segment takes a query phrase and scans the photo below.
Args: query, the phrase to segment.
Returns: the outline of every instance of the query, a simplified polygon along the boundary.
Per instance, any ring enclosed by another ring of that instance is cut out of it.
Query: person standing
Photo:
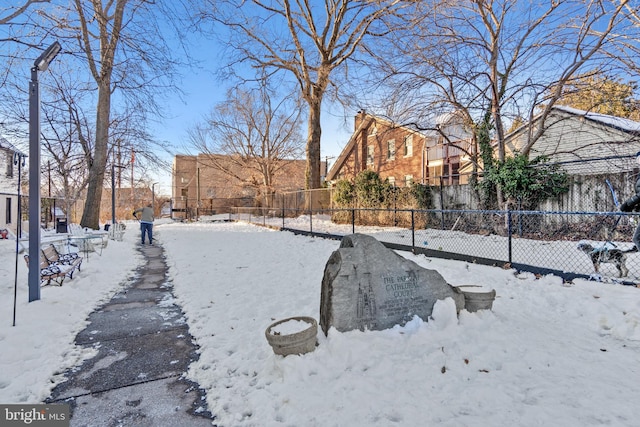
[[[141,237],[141,241],[143,245],[145,241],[145,233],[148,238],[149,244],[153,244],[153,229],[154,215],[153,208],[151,202],[147,206],[137,209],[133,211],[133,215],[136,219],[140,221]],[[140,214],[140,217],[137,215]]]
[[[636,194],[628,199],[620,206],[620,211],[625,212],[640,211],[640,174],[637,179],[635,184],[635,188]],[[635,246],[631,251],[636,252],[640,249],[640,222],[639,222],[635,232],[632,239]],[[640,151],[636,155],[636,161],[640,166]]]

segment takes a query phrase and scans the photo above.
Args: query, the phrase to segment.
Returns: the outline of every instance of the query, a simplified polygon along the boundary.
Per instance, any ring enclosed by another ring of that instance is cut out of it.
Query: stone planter
[[[491,310],[496,294],[495,290],[486,288],[481,286],[469,285],[455,287],[464,294],[465,304],[465,309],[469,312],[475,312],[479,310]]]
[[[314,318],[308,317],[293,317],[281,320],[270,325],[265,331],[265,335],[275,354],[285,356],[293,354],[302,354],[310,352],[314,350],[316,346],[317,330],[317,322]]]

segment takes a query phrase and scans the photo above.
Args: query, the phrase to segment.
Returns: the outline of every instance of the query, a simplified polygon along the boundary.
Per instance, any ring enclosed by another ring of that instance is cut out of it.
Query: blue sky
[[[159,140],[167,140],[172,146],[175,154],[196,154],[189,146],[187,130],[204,117],[216,103],[221,102],[224,98],[226,89],[222,83],[217,82],[212,72],[203,70],[184,75],[182,83],[177,85],[185,92],[183,101],[179,99],[177,95],[168,98],[167,114],[172,118],[163,121],[161,125],[151,128],[151,133]],[[353,128],[354,113],[345,119],[343,111],[340,107],[331,105],[326,101],[322,115],[322,130],[321,157],[324,161],[327,156],[335,158],[330,163],[339,155],[351,135]],[[161,172],[152,178],[160,183],[155,188],[165,194],[170,194],[171,188],[171,177],[169,172]],[[306,138],[306,117],[302,131]],[[167,155],[166,161],[172,161],[173,156]],[[214,68],[213,60],[210,60]]]
[[[168,119],[162,119],[160,123],[150,122],[149,133],[158,140],[168,142],[171,147],[171,153],[158,153],[166,161],[171,163],[175,154],[195,154],[189,146],[188,129],[202,119],[214,105],[224,99],[227,87],[224,82],[217,81],[214,74],[225,60],[218,57],[219,50],[215,43],[196,33],[190,33],[189,42],[196,61],[201,61],[199,70],[182,69],[182,81],[175,84],[184,92],[183,100],[176,94],[169,94],[163,106]],[[343,110],[338,107],[332,109],[327,105],[323,108],[321,154],[323,160],[327,157],[337,157],[350,137],[353,126],[353,113],[345,119]],[[157,192],[168,195],[171,191],[171,175],[169,170],[163,170],[150,174],[151,182],[157,181],[159,183],[155,188]],[[306,120],[303,126],[303,135],[306,135]],[[0,33],[7,30],[7,27],[0,26]],[[9,44],[2,44],[1,49],[9,48]],[[28,69],[25,67],[25,81],[28,77]],[[345,120],[349,128],[345,129]],[[50,68],[55,71],[55,67]]]

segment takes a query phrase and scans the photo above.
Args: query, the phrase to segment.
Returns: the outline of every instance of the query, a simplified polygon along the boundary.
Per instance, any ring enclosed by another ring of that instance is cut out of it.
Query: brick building
[[[263,179],[259,172],[250,167],[240,167],[230,156],[206,154],[196,155],[176,155],[173,162],[172,173],[172,190],[173,218],[193,217],[204,214],[211,214],[228,212],[230,207],[269,206],[269,198],[271,194],[304,189],[306,161],[302,160],[280,160],[273,177],[273,184],[269,187],[263,184]],[[230,173],[223,172],[220,167],[230,170]]]
[[[436,130],[424,132],[405,126],[395,124],[385,119],[368,114],[361,111],[355,118],[354,132],[347,144],[327,175],[327,181],[332,182],[342,179],[354,179],[357,174],[365,170],[372,170],[378,173],[383,180],[387,179],[396,186],[406,186],[412,183],[441,184],[449,185],[467,182],[465,178],[458,175],[460,168],[469,163],[469,155],[472,151],[470,132],[464,125],[459,115],[451,114],[440,116],[436,123]]]

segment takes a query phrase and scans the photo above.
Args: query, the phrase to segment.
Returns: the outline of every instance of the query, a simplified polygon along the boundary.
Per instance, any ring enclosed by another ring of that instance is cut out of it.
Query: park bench
[[[79,271],[83,259],[76,253],[62,254],[58,252],[54,245],[50,245],[41,251],[40,264],[39,263],[41,284],[49,285],[53,282],[62,287],[65,277],[73,278],[73,274],[77,268]],[[26,264],[29,266],[29,255],[24,256]]]
[[[73,273],[76,269],[80,270],[83,259],[78,253],[74,252],[64,253],[60,253],[54,245],[51,244],[42,250],[42,254],[50,265],[61,265],[73,267],[69,274],[69,278],[73,279],[72,278]]]

